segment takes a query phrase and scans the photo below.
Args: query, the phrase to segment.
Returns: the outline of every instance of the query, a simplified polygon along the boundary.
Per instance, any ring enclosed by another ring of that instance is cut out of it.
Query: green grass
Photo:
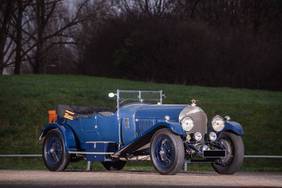
[[[106,93],[119,89],[161,89],[165,91],[167,97],[165,103],[189,103],[192,98],[199,100],[198,105],[202,107],[207,113],[209,118],[216,114],[227,115],[238,122],[242,123],[245,132],[244,139],[246,150],[246,154],[263,154],[282,155],[282,92],[241,89],[189,86],[166,84],[161,84],[129,81],[125,80],[100,78],[87,76],[47,75],[24,75],[20,76],[4,76],[0,77],[0,153],[41,153],[41,146],[38,142],[38,138],[43,124],[47,122],[47,110],[55,108],[57,104],[95,105],[93,106],[114,107],[116,102],[108,98]],[[255,160],[254,164],[252,160],[248,161],[243,169],[273,170],[282,170],[282,160],[278,164],[269,160]],[[7,168],[8,163],[6,159],[0,158],[0,168]],[[31,159],[8,159],[11,160],[21,160],[25,161],[23,165],[28,163]],[[42,163],[40,163],[39,168],[43,168]]]

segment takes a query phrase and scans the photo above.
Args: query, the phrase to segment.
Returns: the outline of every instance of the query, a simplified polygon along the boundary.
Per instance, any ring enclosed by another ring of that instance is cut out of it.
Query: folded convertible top
[[[59,117],[64,117],[66,111],[69,111],[71,113],[85,115],[90,115],[92,114],[101,112],[106,111],[112,111],[107,108],[101,108],[89,106],[84,106],[68,105],[61,104],[59,105],[58,105],[56,110]]]

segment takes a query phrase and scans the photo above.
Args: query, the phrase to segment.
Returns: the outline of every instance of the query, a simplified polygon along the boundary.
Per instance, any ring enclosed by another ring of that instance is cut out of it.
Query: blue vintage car
[[[59,105],[56,110],[57,118],[43,129],[40,138],[43,142],[43,156],[44,162],[47,168],[52,171],[63,171],[67,166],[71,162],[83,159],[89,161],[100,161],[107,170],[121,170],[129,159],[136,156],[145,155],[149,155],[153,165],[160,174],[174,174],[178,172],[183,168],[184,162],[210,162],[215,171],[221,174],[232,174],[239,170],[244,158],[244,145],[242,140],[243,130],[240,124],[232,120],[227,116],[223,118],[217,115],[208,121],[206,113],[197,105],[194,99],[191,104],[162,104],[164,96],[163,91],[145,91],[117,90],[116,93],[109,93],[109,97],[116,98],[116,110],[113,112],[101,108],[85,107],[66,105]]]

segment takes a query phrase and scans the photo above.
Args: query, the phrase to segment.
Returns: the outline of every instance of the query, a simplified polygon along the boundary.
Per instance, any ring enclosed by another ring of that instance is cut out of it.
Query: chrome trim
[[[72,154],[79,154],[94,155],[103,155],[110,154],[114,154],[114,152],[89,152],[75,151],[70,151],[67,153]]]
[[[120,114],[120,103],[119,105],[120,97],[120,91],[118,88],[117,90],[116,97],[117,95],[116,99],[117,105],[116,103],[117,113],[118,129],[118,136],[119,138],[118,149],[120,149],[122,144],[121,141],[122,137],[121,139],[121,129]]]
[[[181,122],[181,120],[187,116],[200,112],[205,112],[200,108],[201,107],[188,105],[180,112],[179,117],[179,122]]]
[[[203,111],[203,110],[199,108],[196,108],[186,113],[186,115],[190,115],[195,113]]]
[[[156,90],[158,91],[154,90],[121,90],[117,89],[116,98],[117,96],[117,103],[119,103],[127,100],[129,99],[134,100],[136,99],[128,98],[124,98],[123,101],[121,101],[119,100],[123,98],[119,95],[122,93],[136,93],[137,95],[137,96],[136,100],[140,102],[141,103],[143,103],[144,100],[142,98],[142,93],[152,93],[159,94],[159,99],[155,98],[151,98],[151,100],[157,101],[157,104],[162,104],[163,102],[163,98],[165,98],[165,96],[163,90]]]
[[[115,143],[117,142],[109,141],[87,141],[84,143],[94,143],[92,144],[97,143]]]

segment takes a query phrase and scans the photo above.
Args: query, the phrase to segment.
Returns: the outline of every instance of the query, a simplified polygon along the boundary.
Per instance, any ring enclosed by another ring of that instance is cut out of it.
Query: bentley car
[[[163,104],[164,95],[163,91],[118,90],[114,93],[109,93],[108,96],[116,99],[116,110],[113,112],[104,108],[86,107],[67,105],[58,105],[56,110],[49,110],[49,122],[43,129],[40,138],[43,144],[42,156],[46,167],[51,171],[63,171],[70,162],[74,162],[82,159],[91,162],[97,161],[102,163],[107,170],[121,170],[125,165],[128,160],[137,156],[149,156],[154,168],[161,174],[175,174],[183,169],[184,163],[188,164],[196,162],[210,163],[215,171],[221,174],[232,174],[238,171],[243,162],[244,155],[243,130],[240,124],[234,121],[231,121],[229,116],[222,117],[216,114],[209,122],[206,114],[201,108],[197,106],[196,101],[192,100],[191,104]]]

